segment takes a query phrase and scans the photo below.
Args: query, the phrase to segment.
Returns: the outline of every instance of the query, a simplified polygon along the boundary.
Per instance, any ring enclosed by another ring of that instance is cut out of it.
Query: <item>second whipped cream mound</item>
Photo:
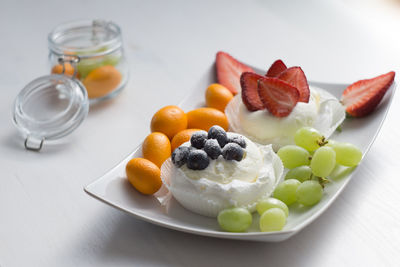
[[[283,166],[281,161],[278,156],[274,153],[271,146],[259,146],[246,138],[246,153],[244,157],[241,161],[226,161],[221,155],[217,160],[212,160],[207,168],[203,170],[190,170],[185,165],[178,169],[169,158],[163,165],[161,169],[162,180],[177,201],[186,208],[194,212],[205,216],[216,217],[221,210],[232,207],[244,207],[254,212],[257,201],[261,198],[270,195],[273,191],[283,172]],[[228,133],[231,136],[236,134]]]
[[[294,135],[297,130],[305,126],[310,126],[315,128],[328,138],[345,119],[345,112],[343,107],[334,96],[322,89],[314,87],[310,87],[310,99],[308,103],[298,102],[289,116],[282,118],[275,117],[266,110],[261,110],[253,112],[248,111],[242,102],[240,94],[236,95],[226,108],[225,112],[228,118],[230,125],[232,131],[242,134],[249,138],[253,141],[262,144],[272,144],[276,150],[285,145],[294,144]]]

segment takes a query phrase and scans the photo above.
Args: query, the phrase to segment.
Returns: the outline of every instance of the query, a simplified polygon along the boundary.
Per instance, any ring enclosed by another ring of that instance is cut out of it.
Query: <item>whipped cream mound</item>
[[[162,164],[161,173],[161,177],[163,182],[178,202],[187,209],[205,216],[216,217],[221,210],[232,207],[244,207],[254,212],[258,200],[262,198],[270,195],[281,178],[283,171],[283,166],[281,160],[274,152],[271,146],[257,145],[245,137],[247,146],[244,158],[240,161],[227,161],[221,156],[215,160],[212,160],[207,168],[203,170],[190,170],[185,165],[179,168],[174,165],[170,158]],[[233,133],[228,133],[228,135],[236,135]],[[182,145],[188,146],[189,142]]]
[[[259,176],[259,172],[263,166],[263,155],[261,150],[252,142],[247,139],[244,157],[241,161],[231,160],[225,160],[221,154],[216,160],[211,160],[209,166],[201,172],[189,169],[186,165],[183,165],[180,170],[189,178],[193,180],[198,180],[205,177],[210,180],[223,184],[227,184],[235,180],[239,180],[249,182],[255,182]],[[228,133],[228,137],[236,134]],[[189,142],[183,144],[189,146]]]
[[[345,109],[334,96],[322,89],[314,87],[310,87],[310,99],[308,103],[298,102],[288,117],[279,118],[274,116],[266,109],[253,112],[248,111],[246,107],[242,102],[240,93],[234,97],[226,107],[225,112],[229,120],[231,131],[239,133],[260,144],[272,144],[274,149],[276,150],[285,145],[294,144],[294,135],[297,130],[306,126],[314,127],[316,129],[327,138],[332,134],[345,118]]]

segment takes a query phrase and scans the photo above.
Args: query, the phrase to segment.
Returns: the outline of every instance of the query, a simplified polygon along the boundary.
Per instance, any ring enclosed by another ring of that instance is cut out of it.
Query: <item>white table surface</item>
[[[281,58],[290,65],[301,65],[309,80],[348,83],[392,70],[399,71],[400,57],[400,1],[317,1],[147,1],[4,1],[0,2],[0,55],[0,266],[284,266],[399,266],[400,258],[400,180],[399,173],[400,129],[399,125],[400,95],[396,95],[389,114],[377,139],[353,180],[336,201],[321,217],[297,235],[282,243],[263,243],[223,240],[192,235],[166,229],[138,220],[95,200],[84,193],[83,187],[96,179],[126,156],[148,133],[151,116],[159,108],[168,104],[177,104],[214,59],[215,52],[223,50],[250,64],[267,68],[276,58]],[[11,122],[11,111],[14,98],[22,87],[34,78],[47,73],[47,33],[56,25],[62,22],[80,18],[106,18],[114,20],[122,27],[126,51],[130,64],[131,79],[123,92],[117,97],[90,110],[89,116],[75,132],[56,146],[47,146],[39,153],[24,150],[23,144]]]

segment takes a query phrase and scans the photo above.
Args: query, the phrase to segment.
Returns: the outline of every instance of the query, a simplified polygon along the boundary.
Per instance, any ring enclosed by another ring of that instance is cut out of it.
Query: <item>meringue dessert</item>
[[[183,144],[175,150],[171,157],[164,162],[161,169],[161,177],[163,182],[178,202],[187,209],[204,216],[216,217],[220,211],[233,207],[242,207],[254,212],[258,200],[270,195],[281,178],[283,173],[283,165],[280,159],[273,151],[271,145],[258,145],[242,135],[224,131],[220,126],[212,126],[208,133],[204,131],[195,132],[192,136],[190,141]]]
[[[244,135],[251,140],[260,144],[272,144],[274,151],[285,145],[294,144],[294,135],[297,130],[303,127],[312,127],[316,129],[327,138],[335,131],[345,118],[345,109],[334,96],[322,89],[315,87],[310,87],[310,96],[308,102],[298,102],[288,116],[284,117],[279,117],[275,116],[266,109],[253,111],[249,111],[244,104],[240,94],[236,95],[228,104],[225,110],[230,126],[230,130]]]

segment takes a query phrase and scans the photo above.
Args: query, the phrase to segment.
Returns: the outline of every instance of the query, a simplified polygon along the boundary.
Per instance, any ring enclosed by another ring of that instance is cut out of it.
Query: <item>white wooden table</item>
[[[127,155],[148,133],[151,116],[161,106],[178,103],[214,59],[215,52],[223,50],[252,65],[267,68],[276,58],[281,58],[290,65],[301,65],[309,80],[347,83],[370,77],[392,70],[399,72],[400,56],[399,49],[400,5],[398,1],[258,1],[113,1],[71,1],[1,1],[0,6],[0,52],[0,266],[287,266],[398,266],[400,261],[400,199],[399,128],[400,95],[396,95],[391,109],[379,136],[353,180],[326,213],[296,236],[281,243],[242,242],[201,237],[161,228],[138,220],[97,201],[83,192],[83,187],[107,171]],[[56,25],[62,22],[81,18],[105,18],[113,20],[122,27],[125,47],[130,64],[131,81],[119,96],[92,109],[84,123],[70,136],[55,146],[47,146],[39,153],[24,150],[23,144],[11,122],[11,111],[14,99],[21,88],[34,78],[47,73],[47,33]]]

